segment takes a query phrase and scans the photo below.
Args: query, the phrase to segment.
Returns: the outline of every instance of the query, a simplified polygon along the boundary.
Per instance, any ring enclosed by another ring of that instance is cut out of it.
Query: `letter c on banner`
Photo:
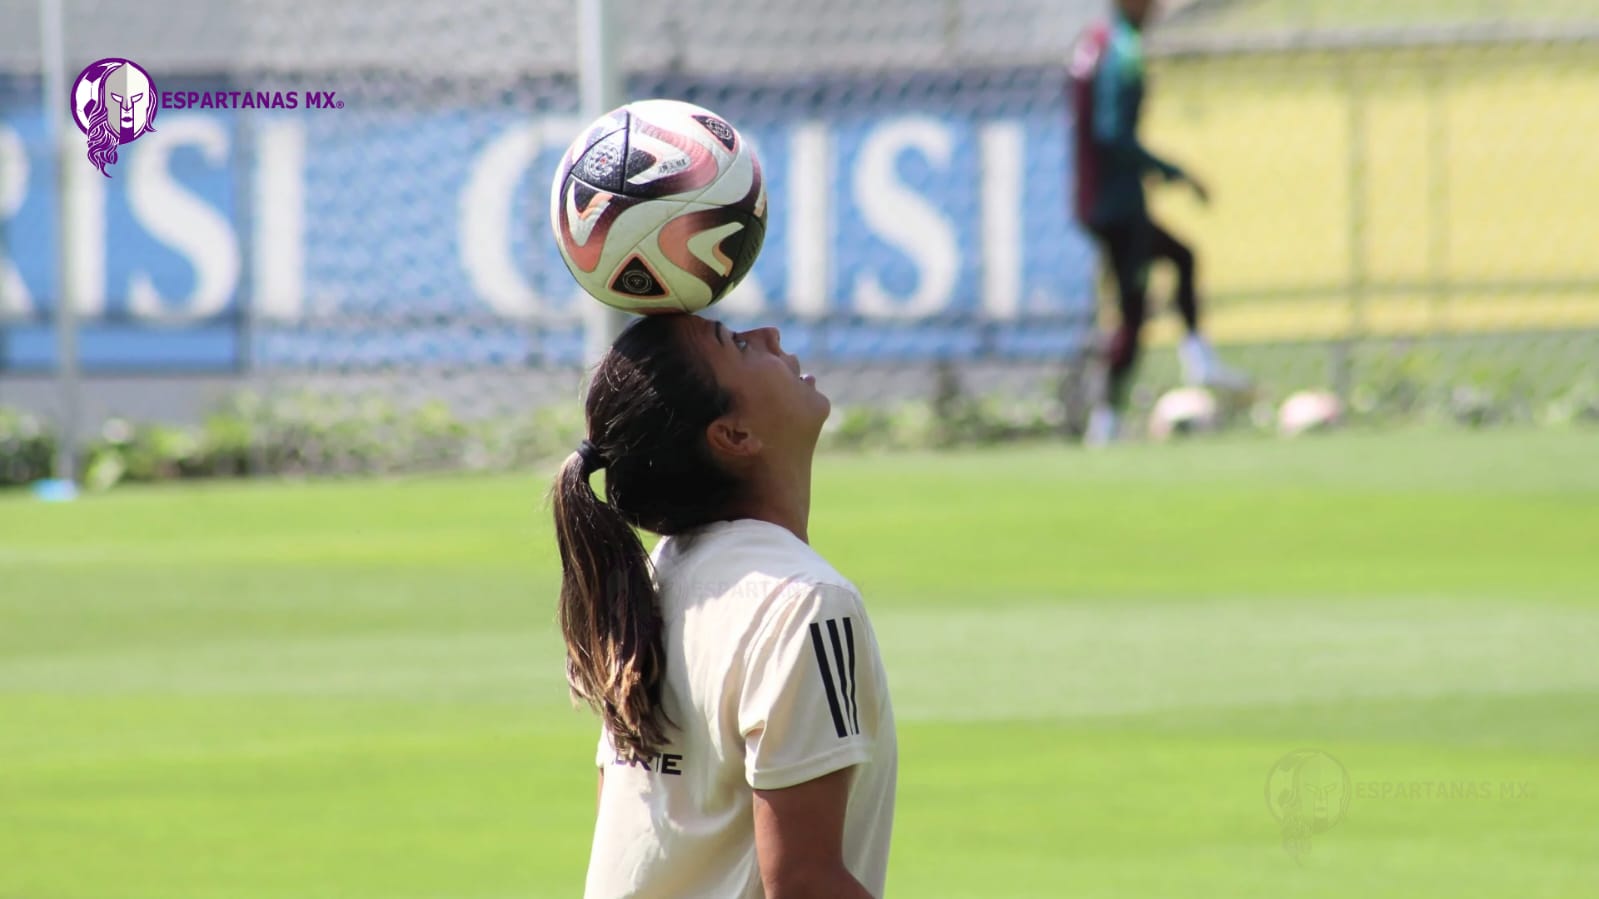
[[[518,265],[511,248],[512,210],[516,186],[543,151],[552,147],[564,148],[582,126],[578,121],[563,117],[522,124],[510,129],[488,144],[472,165],[458,205],[461,262],[475,291],[500,315],[527,319],[547,310],[540,309],[541,299]],[[544,222],[545,196],[535,196],[531,207],[538,212],[538,219],[531,227],[548,228]]]

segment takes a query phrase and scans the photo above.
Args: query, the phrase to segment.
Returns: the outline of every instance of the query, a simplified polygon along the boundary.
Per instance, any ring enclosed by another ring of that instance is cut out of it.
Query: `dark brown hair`
[[[566,673],[572,695],[597,709],[618,750],[626,757],[647,758],[662,749],[671,724],[659,707],[665,660],[661,615],[647,555],[634,527],[669,536],[721,518],[738,494],[739,481],[716,463],[707,442],[706,427],[731,409],[732,397],[716,383],[707,364],[695,358],[681,314],[643,317],[626,328],[594,371],[586,402],[587,447],[567,459],[552,488],[554,519],[563,572],[559,615],[566,646]],[[605,469],[605,501],[594,491],[589,478],[595,470]]]

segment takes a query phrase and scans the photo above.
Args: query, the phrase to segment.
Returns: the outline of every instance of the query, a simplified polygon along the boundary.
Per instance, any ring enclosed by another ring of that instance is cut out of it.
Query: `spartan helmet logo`
[[[148,72],[129,59],[107,58],[92,63],[81,72],[73,87],[72,108],[74,119],[88,139],[88,159],[104,176],[109,177],[106,167],[117,162],[119,145],[130,143],[146,133],[154,131],[153,122],[159,109],[159,100],[155,84]]]
[[[1281,825],[1285,851],[1297,862],[1309,851],[1312,838],[1327,832],[1343,820],[1348,808],[1352,792],[1349,774],[1342,764],[1326,753],[1316,749],[1302,749],[1288,754],[1274,764],[1266,780],[1266,799],[1268,808]]]

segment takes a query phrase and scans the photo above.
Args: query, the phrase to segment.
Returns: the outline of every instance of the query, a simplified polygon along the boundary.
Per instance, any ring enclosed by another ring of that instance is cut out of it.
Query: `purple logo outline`
[[[111,177],[106,168],[118,161],[118,147],[155,130],[153,125],[160,108],[160,96],[153,78],[148,71],[128,58],[108,57],[96,61],[85,67],[74,81],[69,100],[74,121],[87,138],[88,148],[87,158],[106,178]]]

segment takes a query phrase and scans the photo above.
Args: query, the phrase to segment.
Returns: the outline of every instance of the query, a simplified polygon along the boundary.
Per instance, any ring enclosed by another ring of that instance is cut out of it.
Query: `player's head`
[[[1116,0],[1117,6],[1124,16],[1135,26],[1142,27],[1152,18],[1158,4],[1158,0]]]
[[[594,371],[586,403],[588,441],[598,452],[611,505],[635,526],[667,536],[761,505],[762,494],[789,477],[802,477],[808,469],[831,403],[801,372],[797,358],[783,350],[775,327],[735,332],[714,320],[692,314],[643,316],[626,328]]]
[[[799,373],[796,359],[782,351],[775,329],[733,333],[717,322],[691,315],[646,316],[629,325],[594,371],[586,403],[588,437],[580,451],[568,458],[552,489],[555,524],[563,568],[560,613],[567,650],[567,676],[574,695],[596,706],[619,749],[637,756],[651,755],[665,740],[666,723],[657,711],[664,656],[659,615],[645,551],[633,527],[669,536],[762,506],[763,495],[809,482],[809,465],[830,403]],[[604,469],[606,501],[592,489],[590,475]]]
[[[782,349],[780,332],[773,326],[735,333],[717,321],[696,316],[674,317],[680,339],[684,340],[694,358],[702,362],[704,370],[730,398],[729,409],[709,426],[705,437],[721,465],[755,489],[809,469],[820,431],[830,411],[830,402],[802,372],[798,358]]]

